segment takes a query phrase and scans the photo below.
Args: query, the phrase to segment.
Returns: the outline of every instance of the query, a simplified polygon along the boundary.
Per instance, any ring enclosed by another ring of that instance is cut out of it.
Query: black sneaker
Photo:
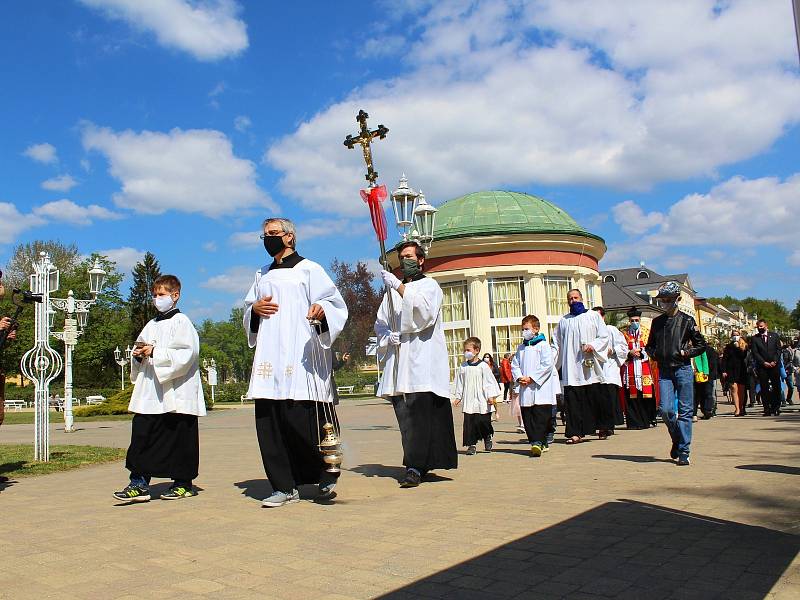
[[[689,457],[690,456],[682,456],[678,459],[677,464],[679,466],[689,466],[691,463]]]
[[[148,488],[146,488],[134,485],[129,485],[120,491],[113,492],[113,497],[118,500],[126,502],[148,502],[151,498],[150,493]]]
[[[172,500],[185,498],[192,497],[198,495],[192,489],[180,486],[171,487],[171,488],[159,497],[164,500]]]
[[[416,487],[420,485],[421,481],[421,476],[415,470],[408,469],[404,478],[400,483],[400,488],[407,488]]]
[[[468,455],[475,455],[477,452],[476,446],[474,445],[472,445],[468,447],[466,453]]]
[[[493,440],[491,436],[490,436],[484,439],[484,448],[486,452],[491,452],[493,448]]]
[[[677,459],[679,455],[678,450],[678,446],[677,442],[673,442],[670,452],[670,457],[673,459]]]

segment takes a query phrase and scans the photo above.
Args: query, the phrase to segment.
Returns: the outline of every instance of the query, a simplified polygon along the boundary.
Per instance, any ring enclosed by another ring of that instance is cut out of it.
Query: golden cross
[[[378,174],[373,167],[371,145],[372,140],[376,138],[384,139],[389,130],[384,125],[380,124],[376,130],[370,131],[367,125],[367,120],[369,116],[364,110],[360,110],[356,119],[360,126],[360,130],[358,136],[347,135],[344,144],[347,148],[351,149],[357,144],[361,145],[365,162],[367,166],[367,173],[365,177],[372,188],[375,184]]]
[[[273,370],[272,365],[268,362],[263,362],[258,365],[256,372],[257,375],[263,378],[268,378],[272,376]]]

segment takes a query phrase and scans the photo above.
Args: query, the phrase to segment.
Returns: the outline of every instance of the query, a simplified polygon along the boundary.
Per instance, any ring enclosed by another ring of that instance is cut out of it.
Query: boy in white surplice
[[[483,439],[485,452],[491,452],[493,445],[492,437],[494,432],[491,422],[492,413],[496,411],[496,401],[501,392],[499,385],[489,365],[479,357],[482,342],[476,337],[469,337],[463,344],[465,361],[461,365],[456,373],[455,384],[455,405],[461,404],[463,413],[463,445],[467,447],[467,455],[473,455],[477,453],[476,445],[479,439]]]
[[[113,494],[116,499],[128,502],[145,502],[150,500],[150,477],[165,477],[174,480],[170,490],[161,495],[161,499],[178,499],[195,496],[191,481],[198,476],[199,458],[198,417],[206,414],[199,368],[199,337],[191,321],[177,309],[181,286],[180,281],[174,275],[162,275],[153,282],[153,302],[160,314],[147,323],[138,337],[131,361],[131,381],[135,384],[128,410],[134,414],[131,430],[131,441],[126,458],[126,467],[130,472],[130,484],[124,489]]]
[[[267,219],[263,225],[265,249],[274,260],[257,271],[254,282],[245,299],[244,325],[250,347],[256,347],[248,396],[254,398],[256,430],[265,471],[274,492],[262,502],[265,507],[278,507],[299,501],[298,484],[318,484],[321,498],[332,497],[338,474],[328,473],[318,448],[326,413],[333,411],[330,347],[344,327],[348,314],[343,298],[326,272],[319,264],[303,258],[295,250],[296,237],[294,224],[287,219]],[[318,342],[317,355],[323,358],[321,364],[313,359],[314,346]],[[321,321],[316,334],[313,330],[310,320]],[[323,403],[330,403],[326,410]]]

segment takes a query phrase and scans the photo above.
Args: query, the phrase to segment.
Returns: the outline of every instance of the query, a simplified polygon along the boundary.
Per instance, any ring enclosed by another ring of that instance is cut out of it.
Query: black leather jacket
[[[678,311],[674,316],[660,315],[653,320],[646,348],[646,352],[657,361],[661,368],[668,367],[674,368],[690,364],[691,358],[701,355],[706,349],[707,343],[696,325],[694,318],[682,312]],[[685,351],[685,355],[681,356],[681,351]]]

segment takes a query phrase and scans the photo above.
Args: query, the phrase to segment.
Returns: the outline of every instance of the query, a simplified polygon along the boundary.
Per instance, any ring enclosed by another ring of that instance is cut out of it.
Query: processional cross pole
[[[363,154],[367,169],[365,177],[368,182],[370,188],[376,187],[376,181],[378,177],[378,173],[374,170],[372,156],[371,143],[375,138],[384,139],[389,130],[384,125],[380,124],[377,129],[370,131],[367,122],[369,115],[364,110],[360,110],[356,119],[360,126],[360,132],[355,136],[351,135],[347,135],[343,143],[347,148],[353,149],[357,143],[362,147]]]

